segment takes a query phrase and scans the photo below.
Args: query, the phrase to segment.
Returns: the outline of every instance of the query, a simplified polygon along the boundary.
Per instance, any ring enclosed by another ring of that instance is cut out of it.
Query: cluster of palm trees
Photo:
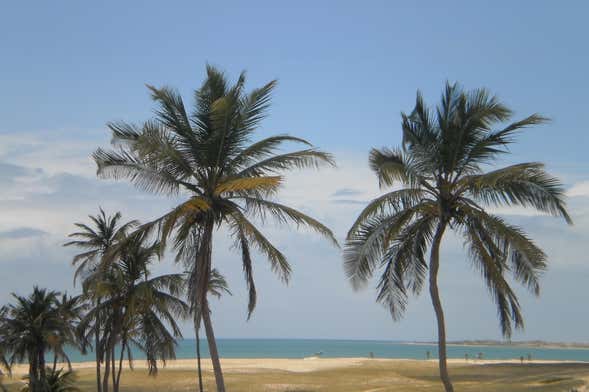
[[[20,296],[13,294],[14,304],[7,305],[0,308],[0,346],[1,362],[4,368],[9,371],[14,363],[22,362],[26,359],[30,365],[27,377],[28,389],[32,391],[50,391],[49,381],[59,381],[63,386],[71,376],[71,365],[68,373],[56,368],[58,359],[67,361],[69,367],[69,360],[65,352],[65,346],[79,346],[80,341],[77,336],[77,329],[81,313],[84,306],[80,297],[71,297],[66,294],[34,287],[33,292],[28,296]],[[47,366],[46,359],[46,352],[52,352],[54,357],[52,367]]]
[[[206,334],[218,392],[226,391],[212,323],[209,296],[229,292],[224,278],[214,267],[212,252],[215,237],[223,225],[239,251],[248,295],[248,319],[256,307],[257,294],[253,272],[253,257],[261,254],[281,280],[288,281],[292,269],[285,255],[257,227],[267,219],[309,228],[339,246],[331,230],[317,220],[275,200],[287,170],[335,165],[333,157],[300,138],[282,134],[254,141],[254,133],[267,113],[275,81],[246,93],[244,73],[231,85],[222,72],[208,65],[205,83],[194,93],[194,103],[189,109],[175,89],[148,86],[156,106],[155,117],[139,125],[123,122],[108,123],[114,141],[112,150],[98,149],[93,155],[100,177],[129,181],[143,191],[182,198],[182,202],[169,212],[146,223],[122,222],[120,213],[109,217],[101,210],[90,225],[79,223],[68,245],[82,250],[74,259],[76,281],[80,281],[84,293],[67,307],[72,311],[65,316],[56,294],[36,289],[34,295],[53,296],[43,331],[30,330],[31,337],[3,327],[25,315],[25,299],[16,296],[18,304],[2,308],[0,323],[0,353],[8,365],[28,358],[31,391],[46,390],[44,352],[53,352],[56,358],[65,358],[63,347],[67,344],[94,351],[96,362],[96,385],[98,392],[119,391],[124,358],[132,363],[132,348],[145,352],[151,373],[156,372],[158,363],[174,357],[176,341],[181,336],[176,319],[192,317],[198,342],[201,324]],[[545,268],[546,255],[523,231],[485,209],[502,205],[531,207],[571,222],[564,205],[563,186],[538,163],[526,163],[486,172],[522,128],[545,122],[538,114],[496,129],[511,118],[513,112],[484,89],[465,92],[458,85],[447,85],[440,104],[434,110],[427,108],[419,92],[414,110],[402,116],[403,141],[400,149],[374,149],[368,159],[381,187],[391,189],[368,204],[346,235],[344,253],[344,268],[355,289],[364,286],[378,269],[382,269],[377,298],[396,319],[403,315],[409,294],[419,294],[427,281],[437,321],[440,373],[446,391],[454,390],[447,371],[445,322],[437,282],[441,241],[445,232],[451,229],[464,236],[470,259],[482,275],[496,303],[503,334],[510,337],[513,327],[524,326],[519,303],[507,280],[508,274],[538,295],[540,275]],[[167,251],[172,252],[183,273],[151,277],[149,266]],[[20,328],[41,328],[30,319],[21,321]],[[199,384],[203,390],[198,346]]]

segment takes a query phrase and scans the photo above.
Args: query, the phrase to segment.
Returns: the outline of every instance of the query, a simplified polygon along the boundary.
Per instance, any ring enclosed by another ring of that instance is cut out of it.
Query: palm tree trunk
[[[46,363],[45,360],[45,350],[43,347],[39,352],[39,373],[40,385],[43,391],[44,390],[45,390],[47,386]]]
[[[110,354],[111,350],[110,351],[112,337],[109,337],[106,346],[104,350],[104,354],[105,360],[104,359],[105,366],[102,383],[102,392],[108,392],[109,388],[110,365],[110,358],[111,358]],[[113,333],[111,330],[111,334]]]
[[[29,350],[29,385],[32,392],[40,391],[39,384],[38,360],[37,353],[33,350]]]
[[[199,333],[200,327],[200,321],[195,321],[196,345],[197,362],[198,376],[199,392],[204,392],[203,389],[202,373],[201,362],[200,341]]]
[[[448,373],[447,364],[446,341],[446,336],[444,316],[443,310],[440,298],[437,280],[439,267],[439,255],[441,240],[446,228],[446,223],[443,219],[439,223],[434,236],[431,249],[430,261],[429,284],[430,295],[437,319],[438,333],[439,368],[440,376],[446,392],[455,392]]]
[[[52,372],[55,373],[57,364],[57,355],[58,354],[54,353],[53,364],[52,368]]]
[[[213,366],[217,388],[217,392],[225,392],[225,385],[218,352],[212,324],[210,317],[210,311],[208,306],[208,302],[205,298],[205,302],[203,307],[202,316],[204,323],[209,349],[211,359]]]
[[[102,392],[101,377],[101,359],[99,347],[100,341],[100,310],[96,311],[95,332],[95,346],[94,346],[96,361],[96,374],[97,388],[97,392]],[[97,310],[98,308],[99,310],[101,302],[99,298],[96,303]]]
[[[121,351],[119,359],[118,371],[116,379],[116,383],[113,389],[114,392],[118,392],[119,390],[121,376],[124,357],[124,353],[127,342],[124,339],[121,344]]]
[[[196,292],[194,293],[197,297],[195,302],[199,308],[196,317],[201,317],[204,323],[207,340],[215,377],[217,392],[225,392],[225,385],[218,352],[210,316],[210,310],[208,304],[207,296],[212,264],[211,264],[214,223],[214,219],[209,217],[206,222],[201,240],[201,248],[195,261],[197,263],[196,268],[200,273],[196,287]]]
[[[115,346],[114,343],[111,349],[111,374],[112,380],[113,392],[117,392],[116,385],[116,359],[115,350]]]

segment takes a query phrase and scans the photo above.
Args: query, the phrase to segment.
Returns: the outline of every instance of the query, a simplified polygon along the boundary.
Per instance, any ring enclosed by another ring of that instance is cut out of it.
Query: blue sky
[[[586,49],[588,3],[568,1],[565,6],[549,1],[491,2],[420,2],[420,7],[388,1],[352,2],[147,2],[97,2],[61,1],[5,4],[0,15],[0,245],[0,300],[5,301],[10,291],[25,291],[35,283],[71,290],[70,251],[61,248],[66,232],[100,206],[146,220],[169,208],[174,201],[135,192],[130,186],[96,180],[89,153],[109,140],[104,124],[111,120],[141,121],[150,117],[152,107],[144,84],[175,86],[190,100],[192,90],[201,84],[206,62],[219,66],[232,76],[247,69],[250,88],[276,78],[279,82],[271,113],[259,135],[286,132],[301,136],[336,155],[340,169],[293,174],[282,198],[329,223],[341,237],[363,204],[378,192],[365,162],[369,148],[400,144],[400,111],[411,111],[417,88],[434,105],[446,80],[459,82],[467,88],[487,87],[512,107],[519,118],[537,111],[552,118],[552,123],[525,132],[506,162],[541,160],[566,183],[576,225],[568,228],[556,219],[503,210],[509,220],[524,225],[547,250],[552,262],[540,302],[522,293],[528,323],[516,339],[585,340],[589,315],[584,313],[589,268],[585,250],[589,234],[589,139],[584,116],[587,108],[589,53]],[[287,289],[274,279],[261,261],[257,269],[261,304],[253,320],[246,324],[244,290],[236,256],[221,239],[215,251],[237,295],[215,304],[215,319],[220,337],[309,337],[431,339],[436,335],[427,297],[414,301],[405,320],[395,324],[375,302],[372,289],[354,294],[344,278],[338,252],[308,234],[272,227],[268,229],[292,260],[296,273]],[[443,294],[449,321],[448,331],[450,338],[498,338],[494,309],[475,271],[466,263],[459,239],[449,238],[444,250],[447,262],[442,268]],[[157,268],[163,270],[175,268],[168,261]],[[546,308],[554,310],[560,317],[552,317]]]

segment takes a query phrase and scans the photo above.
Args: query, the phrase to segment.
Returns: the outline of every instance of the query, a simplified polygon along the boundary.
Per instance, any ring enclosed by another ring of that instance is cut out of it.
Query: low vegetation
[[[233,392],[391,392],[443,391],[443,387],[439,381],[436,363],[432,361],[367,360],[360,366],[302,373],[274,370],[266,370],[239,372],[229,369],[225,370],[227,389]],[[528,364],[521,366],[508,364],[504,365],[469,365],[451,366],[453,380],[457,390],[465,392],[477,391],[496,392],[502,391],[519,392],[529,391],[540,392],[582,390],[585,378],[589,377],[589,364]],[[192,369],[179,370],[173,369],[161,369],[156,378],[148,377],[147,370],[125,371],[125,382],[121,387],[121,391],[128,392],[151,391],[195,391],[197,380]],[[78,386],[81,391],[95,391],[94,374],[90,368],[78,371]],[[203,373],[205,390],[210,391],[215,389],[214,375],[209,370]],[[22,384],[13,380],[7,380],[8,391],[18,391]]]

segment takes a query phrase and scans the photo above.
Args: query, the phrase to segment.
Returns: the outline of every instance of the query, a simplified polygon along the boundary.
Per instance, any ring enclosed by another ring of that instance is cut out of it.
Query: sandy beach
[[[376,364],[389,365],[393,367],[400,364],[410,364],[416,366],[437,366],[437,359],[423,360],[406,359],[360,358],[328,358],[308,357],[299,359],[283,358],[230,358],[221,360],[223,370],[227,372],[240,373],[248,373],[270,371],[283,371],[297,373],[303,373],[335,369],[343,369],[353,367],[360,367],[367,364]],[[521,361],[517,359],[507,360],[480,360],[448,359],[449,364],[457,366],[509,365],[521,365]],[[160,363],[161,370],[194,370],[196,366],[196,358],[192,359],[180,359],[168,361],[164,364]],[[576,361],[535,360],[531,361],[524,360],[524,364],[531,365],[585,364],[589,366],[589,363]],[[88,361],[72,363],[72,369],[77,370],[95,369],[95,362]],[[27,365],[16,365],[13,369],[13,375],[24,375],[28,370]],[[133,364],[133,370],[143,370],[147,369],[146,361],[136,360]],[[202,368],[206,371],[212,371],[212,366],[209,358],[202,358]],[[58,367],[66,367],[66,363],[59,363]],[[125,368],[129,369],[128,363],[125,363]]]
[[[416,392],[425,390],[440,391],[437,360],[345,358],[321,358],[311,357],[303,359],[223,359],[222,364],[228,391],[236,392]],[[585,391],[589,381],[589,363],[566,361],[534,361],[521,363],[517,360],[469,360],[451,359],[449,365],[457,390],[464,392],[486,391],[491,392],[518,392]],[[145,361],[135,361],[134,371],[123,371],[122,392],[149,391],[187,391],[196,389],[196,359],[182,359],[168,362],[165,368],[161,368],[156,377],[148,376]],[[83,392],[96,391],[94,362],[72,363],[77,375],[77,383]],[[27,371],[27,365],[19,365],[14,368],[13,377],[4,380],[9,392],[21,390],[23,384],[22,377]],[[205,358],[203,362],[203,378],[207,391],[214,391],[214,379],[209,359]]]

